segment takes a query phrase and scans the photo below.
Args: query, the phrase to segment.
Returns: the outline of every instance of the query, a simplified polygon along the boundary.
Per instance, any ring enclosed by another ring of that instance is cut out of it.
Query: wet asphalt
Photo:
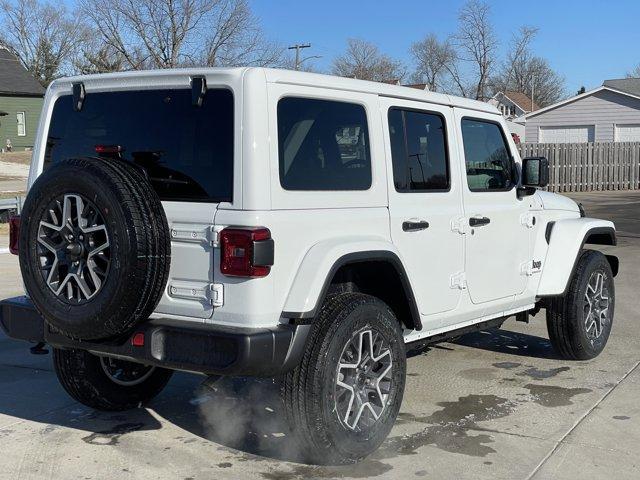
[[[357,465],[345,467],[320,467],[301,463],[297,446],[286,433],[274,380],[212,379],[180,373],[175,375],[167,388],[147,407],[121,413],[98,413],[71,400],[59,386],[52,369],[50,355],[30,356],[26,345],[0,336],[0,479],[223,479],[230,478],[288,480],[308,478],[557,479],[640,478],[640,320],[637,310],[640,261],[640,192],[612,192],[571,195],[584,205],[589,216],[613,219],[619,228],[619,246],[604,249],[621,257],[621,269],[616,281],[617,301],[614,328],[606,350],[594,361],[574,362],[558,359],[548,341],[543,311],[525,325],[508,320],[501,329],[476,333],[410,354],[406,392],[399,417],[389,438],[372,457]],[[0,298],[21,293],[16,257],[0,253]]]

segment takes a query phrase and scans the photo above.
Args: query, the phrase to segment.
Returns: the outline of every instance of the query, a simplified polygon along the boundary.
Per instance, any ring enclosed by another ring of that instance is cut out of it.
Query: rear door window
[[[389,112],[389,124],[395,187],[398,192],[425,191],[443,191],[448,190],[450,184],[444,119],[438,114],[412,110],[405,110],[393,107]]]
[[[88,93],[80,112],[74,111],[72,96],[62,96],[56,102],[52,114],[45,159],[45,167],[66,158],[88,157],[101,157],[106,161],[117,158],[142,166],[161,200],[213,202],[232,201],[234,152],[234,105],[231,91],[224,89],[211,89],[207,91],[200,107],[192,105],[191,89]]]
[[[350,103],[304,98],[287,97],[280,100],[278,106],[279,175],[282,187],[287,190],[368,190],[372,184],[371,164],[366,113],[362,106]]]

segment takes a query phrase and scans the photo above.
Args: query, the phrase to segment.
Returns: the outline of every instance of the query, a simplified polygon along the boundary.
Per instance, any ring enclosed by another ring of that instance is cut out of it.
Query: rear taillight
[[[95,145],[94,149],[97,154],[117,154],[122,153],[123,150],[121,146],[117,145]]]
[[[18,255],[19,251],[19,243],[20,221],[20,216],[16,215],[17,216],[11,216],[9,220],[9,226],[10,231],[9,240],[9,249],[11,254]]]
[[[224,228],[219,235],[221,250],[221,263],[220,268],[222,273],[227,276],[250,277],[264,277],[268,275],[274,259],[274,244],[269,229],[260,227],[256,228]]]

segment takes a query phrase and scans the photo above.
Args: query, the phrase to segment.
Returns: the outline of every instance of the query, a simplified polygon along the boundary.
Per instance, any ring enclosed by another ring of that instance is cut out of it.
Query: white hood
[[[542,202],[544,210],[558,210],[575,212],[579,212],[579,209],[577,203],[567,197],[557,194],[549,192],[543,191],[538,191],[537,193]]]

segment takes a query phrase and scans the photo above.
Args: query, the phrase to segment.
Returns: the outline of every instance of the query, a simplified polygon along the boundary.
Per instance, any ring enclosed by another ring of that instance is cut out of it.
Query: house
[[[506,119],[511,120],[522,116],[528,113],[539,109],[538,105],[528,96],[523,93],[511,91],[497,92],[488,102],[498,108]]]
[[[598,142],[640,142],[640,78],[628,78],[622,79],[606,80],[602,86],[525,115],[526,143],[575,143]]]
[[[509,129],[514,138],[517,143],[526,141],[526,133],[522,117],[528,113],[539,109],[539,106],[529,97],[523,93],[513,91],[497,92],[488,102],[500,110],[502,114],[505,118]]]
[[[43,104],[44,89],[40,84],[22,65],[14,55],[0,46],[0,149],[7,149],[7,142],[11,144],[14,151],[33,147],[36,130]]]

